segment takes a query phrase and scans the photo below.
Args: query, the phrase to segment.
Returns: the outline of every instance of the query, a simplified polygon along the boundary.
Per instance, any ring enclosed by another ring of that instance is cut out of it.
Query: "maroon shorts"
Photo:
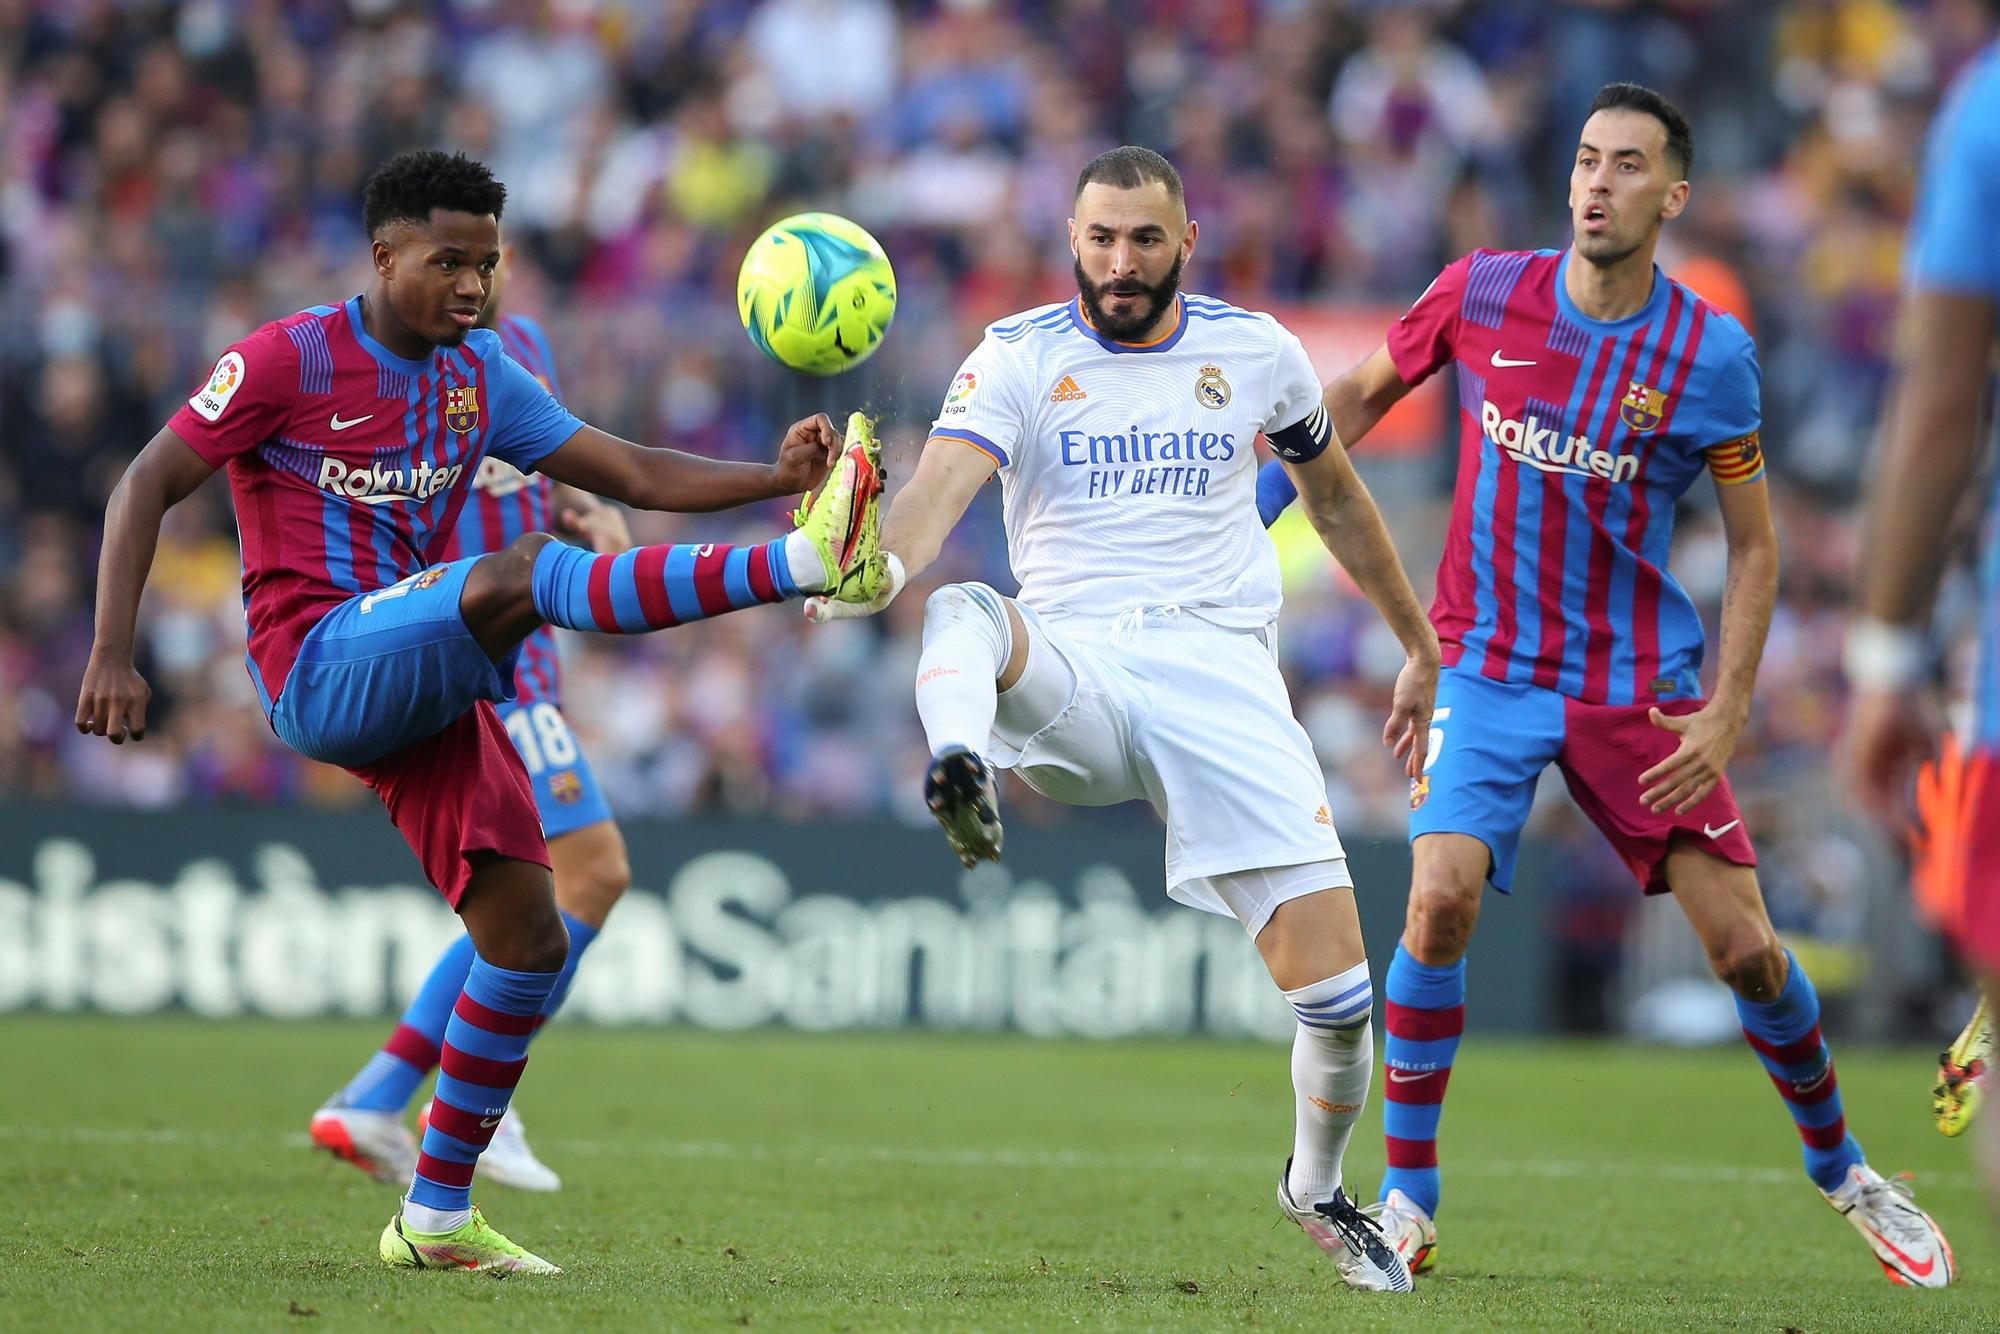
[[[1754,867],[1758,861],[1729,781],[1725,775],[1703,801],[1684,814],[1668,810],[1656,813],[1641,802],[1640,775],[1675,752],[1681,738],[1652,724],[1649,711],[1654,705],[1593,705],[1567,699],[1565,740],[1557,761],[1574,801],[1607,837],[1647,894],[1667,893],[1663,861],[1676,834],[1694,846],[1735,864]],[[1665,714],[1682,715],[1699,711],[1702,700],[1662,701],[1657,707]]]
[[[1925,767],[1918,781],[1918,806],[1922,823],[1916,841],[1913,880],[1920,909],[1950,939],[1967,965],[1988,973],[2000,972],[2000,752],[1977,748],[1967,752],[1948,739],[1939,758]]]
[[[492,703],[481,700],[440,732],[370,764],[349,770],[380,796],[392,820],[417,855],[429,880],[456,909],[471,875],[470,854],[483,851],[548,867],[550,861],[529,776]]]

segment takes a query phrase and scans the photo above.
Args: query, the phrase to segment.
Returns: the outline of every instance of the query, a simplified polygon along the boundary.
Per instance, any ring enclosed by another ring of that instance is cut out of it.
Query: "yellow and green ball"
[[[767,229],[748,250],[738,277],[739,314],[751,338],[762,350],[789,368],[815,375],[831,375],[855,366],[876,351],[893,317],[897,300],[896,275],[883,249],[865,229],[837,214],[810,212],[784,218]]]

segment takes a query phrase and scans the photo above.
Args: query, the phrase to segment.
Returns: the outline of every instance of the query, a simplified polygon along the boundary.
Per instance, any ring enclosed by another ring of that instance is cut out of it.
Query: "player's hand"
[[[845,440],[826,414],[821,413],[794,423],[788,430],[781,444],[777,461],[773,466],[777,494],[784,495],[813,491],[823,482],[844,448]]]
[[[564,533],[580,538],[592,550],[600,554],[619,554],[634,546],[623,512],[617,507],[605,504],[592,497],[563,507],[558,517],[558,525]]]
[[[85,672],[74,721],[80,733],[105,737],[120,746],[128,739],[141,740],[146,734],[146,712],[151,690],[133,665],[130,654],[105,653],[94,649]]]
[[[1415,781],[1422,773],[1428,750],[1428,736],[1439,676],[1439,663],[1435,653],[1409,659],[1397,675],[1392,698],[1392,710],[1384,728],[1382,740],[1404,764],[1406,776]]]
[[[1711,703],[1699,710],[1684,715],[1670,715],[1655,707],[1648,712],[1653,726],[1680,736],[1679,745],[1669,757],[1640,774],[1641,802],[1656,814],[1670,810],[1677,815],[1687,813],[1704,801],[1721,781],[1745,720]]]
[[[1907,822],[1911,771],[1935,754],[1943,722],[1928,691],[1858,690],[1852,697],[1847,725],[1835,749],[1835,771],[1851,800],[1873,819],[1892,830],[1902,830]]]
[[[905,586],[906,576],[902,561],[892,552],[882,553],[884,564],[882,589],[873,599],[865,602],[847,601],[827,596],[817,596],[807,599],[804,605],[805,618],[813,624],[872,616],[888,607]]]

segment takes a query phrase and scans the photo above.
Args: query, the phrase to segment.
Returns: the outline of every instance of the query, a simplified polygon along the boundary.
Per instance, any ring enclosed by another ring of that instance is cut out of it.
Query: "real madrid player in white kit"
[[[1097,157],[1081,173],[1069,230],[1080,296],[994,324],[955,378],[916,470],[884,519],[887,591],[872,604],[809,603],[814,620],[875,612],[933,559],[981,484],[998,470],[1017,598],[978,584],[944,585],[928,597],[915,700],[934,754],[925,795],[964,864],[1000,855],[1001,833],[990,766],[1010,767],[1041,794],[1079,806],[1147,799],[1166,822],[1166,888],[1175,900],[1241,920],[1299,1017],[1292,1058],[1297,1113],[1294,1153],[1279,1183],[1279,1202],[1357,1288],[1409,1292],[1409,1270],[1342,1188],[1341,1158],[1370,1084],[1372,990],[1351,882],[1312,745],[1294,717],[1271,643],[1280,601],[1280,570],[1253,501],[1260,431],[1287,461],[1321,537],[1392,627],[1408,653],[1383,737],[1415,777],[1422,767],[1440,651],[1375,505],[1331,433],[1319,382],[1298,340],[1269,316],[1177,290],[1197,237],[1174,167],[1153,151],[1124,146]]]

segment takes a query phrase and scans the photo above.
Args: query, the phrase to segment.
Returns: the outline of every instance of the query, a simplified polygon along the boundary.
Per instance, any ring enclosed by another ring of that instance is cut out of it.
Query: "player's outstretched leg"
[[[753,546],[661,544],[603,556],[559,542],[544,532],[524,535],[503,550],[478,558],[464,578],[459,599],[460,615],[478,645],[499,662],[541,624],[606,634],[644,633],[787,599],[823,594],[843,600],[870,601],[881,589],[886,567],[879,549],[880,448],[864,418],[850,429],[850,442],[819,494],[797,513],[795,530],[780,540]]]
[[[1989,998],[1983,995],[1964,1029],[1940,1057],[1938,1077],[1932,1092],[1934,1118],[1940,1132],[1948,1136],[1958,1136],[1971,1124],[1979,1109],[1985,1079],[1993,1057],[1993,1038]]]
[[[1290,1069],[1295,1093],[1295,1144],[1276,1188],[1280,1208],[1330,1257],[1347,1286],[1370,1291],[1409,1292],[1414,1288],[1409,1266],[1343,1185],[1343,1155],[1364,1107],[1373,1064],[1373,988],[1344,860],[1286,867],[1261,868],[1211,877],[1206,882],[1253,934],[1260,953],[1297,1017]]]
[[[476,1163],[504,1116],[525,1067],[528,1043],[561,977],[569,949],[547,870],[532,863],[482,854],[458,905],[476,950],[440,1045],[440,1072],[412,1182],[401,1208],[382,1232],[377,1251],[390,1266],[554,1274],[560,1268],[518,1246],[487,1225],[469,1198]]]
[[[1705,947],[1712,970],[1732,990],[1745,1038],[1757,1054],[1799,1132],[1805,1170],[1825,1200],[1860,1232],[1889,1280],[1905,1286],[1942,1287],[1953,1281],[1955,1267],[1951,1249],[1937,1224],[1915,1203],[1906,1181],[1884,1178],[1866,1162],[1861,1145],[1848,1130],[1833,1059],[1821,1032],[1819,999],[1806,972],[1778,940],[1766,914],[1753,870],[1680,843],[1667,855],[1666,878]]]

